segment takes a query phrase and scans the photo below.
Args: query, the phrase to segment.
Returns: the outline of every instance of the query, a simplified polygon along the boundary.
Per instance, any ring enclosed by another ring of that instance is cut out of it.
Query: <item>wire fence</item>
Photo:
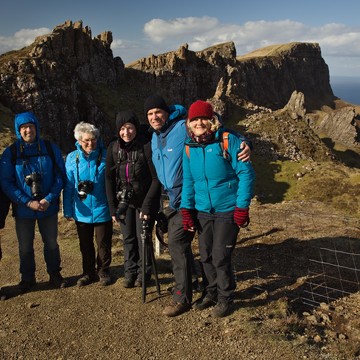
[[[238,245],[234,255],[234,266],[239,288],[240,298],[266,293],[267,298],[273,298],[284,296],[300,299],[304,305],[317,306],[321,303],[330,304],[335,300],[353,293],[360,291],[360,218],[355,216],[347,216],[336,214],[327,204],[303,202],[299,201],[279,204],[260,205],[256,204],[250,208],[251,222],[248,228],[240,232]],[[357,203],[347,204],[356,210]]]

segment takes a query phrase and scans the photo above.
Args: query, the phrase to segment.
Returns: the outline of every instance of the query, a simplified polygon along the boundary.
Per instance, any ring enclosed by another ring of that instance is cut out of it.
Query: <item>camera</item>
[[[133,190],[131,189],[125,188],[123,189],[117,193],[117,200],[119,201],[115,216],[116,216],[117,219],[124,219],[126,211],[129,205],[130,199],[131,199],[133,195]]]
[[[86,199],[87,195],[91,193],[92,192],[94,187],[94,183],[92,181],[88,180],[83,180],[85,181],[80,181],[78,184],[78,195],[81,201],[83,201]]]
[[[43,198],[43,194],[41,188],[41,174],[37,173],[38,172],[34,172],[24,177],[25,183],[29,186],[31,187],[31,193],[34,200],[39,200]]]

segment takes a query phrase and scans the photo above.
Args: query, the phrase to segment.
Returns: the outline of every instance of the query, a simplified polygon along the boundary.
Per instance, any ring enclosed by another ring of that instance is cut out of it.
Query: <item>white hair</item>
[[[77,141],[82,140],[83,135],[86,134],[90,134],[95,137],[94,138],[98,139],[99,137],[99,130],[93,125],[89,123],[83,122],[79,122],[75,127],[74,132],[74,136]]]

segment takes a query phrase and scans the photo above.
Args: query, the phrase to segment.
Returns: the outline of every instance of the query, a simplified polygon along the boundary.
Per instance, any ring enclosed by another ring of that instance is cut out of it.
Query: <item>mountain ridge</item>
[[[291,43],[270,46],[239,56],[233,42],[218,44],[196,52],[189,50],[187,44],[181,45],[177,50],[158,55],[151,55],[127,65],[118,57],[114,57],[111,50],[112,34],[108,31],[92,38],[91,29],[80,22],[67,21],[55,27],[52,33],[36,38],[33,44],[20,50],[0,55],[0,114],[4,120],[0,125],[1,133],[7,134],[12,131],[12,118],[15,113],[28,110],[34,111],[40,120],[42,135],[57,142],[65,154],[74,149],[73,129],[79,121],[89,121],[99,128],[105,144],[114,136],[114,119],[117,111],[132,108],[142,121],[147,122],[143,113],[143,104],[146,97],[155,92],[163,96],[168,103],[180,103],[187,107],[197,99],[209,100],[223,117],[227,126],[247,134],[254,144],[253,158],[261,178],[273,187],[265,193],[275,192],[277,186],[273,172],[262,175],[263,170],[273,168],[273,162],[282,162],[281,168],[288,162],[293,162],[291,171],[302,175],[298,179],[304,179],[306,173],[314,176],[317,168],[322,176],[320,163],[339,161],[347,166],[359,169],[359,120],[360,108],[335,97],[330,84],[328,67],[321,55],[321,49],[317,43]],[[274,198],[278,200],[286,199],[286,193],[283,188]],[[9,143],[8,136],[0,141],[1,149]],[[308,196],[305,190],[298,190],[298,197]],[[256,192],[264,193],[261,179]],[[293,181],[293,175],[289,175],[289,182]],[[302,183],[296,181],[296,188]]]
[[[155,91],[163,95],[167,101],[180,103],[189,106],[195,99],[214,99],[224,117],[233,119],[246,112],[247,104],[250,103],[272,109],[279,109],[286,105],[294,90],[304,92],[306,108],[319,108],[325,104],[330,107],[334,107],[334,98],[329,81],[328,68],[321,56],[320,47],[316,44],[294,43],[269,47],[255,51],[256,57],[237,57],[234,42],[215,45],[198,52],[189,51],[187,44],[180,46],[178,50],[158,55],[152,55],[125,66],[120,57],[114,57],[110,48],[112,40],[111,30],[92,38],[91,29],[80,21],[74,22],[68,20],[63,24],[56,26],[51,33],[36,38],[33,44],[18,51],[13,51],[0,56],[0,102],[14,113],[31,109],[36,113],[43,124],[43,132],[51,138],[61,131],[65,132],[59,144],[65,151],[69,149],[68,141],[72,138],[72,129],[77,122],[84,120],[94,122],[106,138],[112,131],[112,121],[116,112],[123,107],[132,107],[142,116],[142,102],[150,93]],[[259,57],[265,50],[272,55]]]

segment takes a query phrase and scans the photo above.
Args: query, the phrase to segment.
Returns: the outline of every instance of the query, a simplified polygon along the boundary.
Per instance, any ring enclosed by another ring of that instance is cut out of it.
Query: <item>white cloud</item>
[[[29,45],[34,42],[35,38],[39,36],[51,33],[51,30],[47,28],[40,28],[36,29],[22,29],[18,31],[11,36],[6,37],[4,36],[0,36],[0,54],[11,50],[16,50]]]
[[[114,39],[111,45],[111,49],[114,50],[121,49],[125,47],[126,47],[126,45],[124,41],[125,40],[118,39]]]
[[[170,20],[154,19],[150,21],[144,25],[144,32],[152,41],[157,42],[161,42],[165,40],[182,38],[185,37],[194,36],[211,31],[214,27],[218,26],[218,19],[204,16],[200,18],[191,17],[183,18],[178,18]]]
[[[319,42],[323,56],[353,56],[360,57],[360,28],[351,28],[342,24],[331,23],[318,27],[310,27],[298,22],[290,20],[270,21],[250,21],[241,25],[231,24],[220,24],[216,18],[204,17],[189,17],[170,20],[154,19],[144,25],[144,31],[150,40],[154,42],[154,46],[159,46],[159,52],[174,50],[184,43],[188,43],[190,50],[198,51],[215,44],[230,41],[234,42],[237,50],[237,54],[241,55],[253,50],[269,45],[292,42]]]

